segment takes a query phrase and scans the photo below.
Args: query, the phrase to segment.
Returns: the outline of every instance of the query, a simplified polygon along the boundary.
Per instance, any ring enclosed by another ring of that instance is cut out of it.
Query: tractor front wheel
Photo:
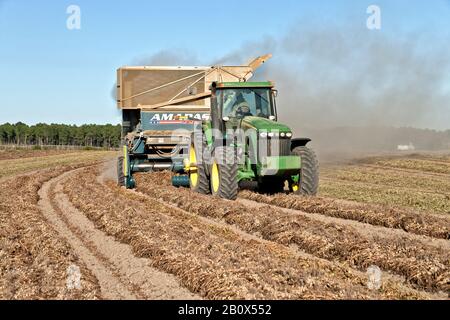
[[[194,142],[190,144],[189,155],[189,166],[188,170],[189,172],[189,176],[190,188],[195,192],[202,194],[210,194],[209,180],[206,169],[206,165],[204,161],[203,156],[204,146],[199,142]]]
[[[317,157],[313,150],[307,147],[297,147],[292,150],[292,154],[300,156],[301,160],[301,168],[299,174],[295,176],[293,176],[289,182],[290,187],[290,191],[296,194],[307,195],[316,195],[318,191],[319,183],[319,165]]]
[[[231,147],[217,147],[214,152],[214,156],[212,158],[210,173],[210,177],[211,191],[213,195],[224,199],[233,200],[237,199],[238,189],[238,165],[235,154],[235,150]]]

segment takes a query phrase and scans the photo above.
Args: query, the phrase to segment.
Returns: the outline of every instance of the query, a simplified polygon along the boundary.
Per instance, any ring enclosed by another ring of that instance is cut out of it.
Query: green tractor
[[[271,82],[249,82],[254,72],[273,56],[269,54],[256,58],[247,65],[235,66],[126,66],[117,69],[117,106],[122,114],[123,155],[117,158],[117,183],[127,188],[136,188],[135,174],[168,170],[173,172],[172,185],[179,187],[189,187],[202,194],[210,194],[227,199],[236,199],[239,185],[248,182],[256,184],[260,192],[271,194],[288,190],[293,193],[308,195],[316,195],[318,187],[318,163],[314,152],[306,146],[311,140],[306,138],[294,139],[288,126],[278,123],[275,100],[277,92]]]
[[[178,186],[187,185],[187,179],[192,190],[199,193],[212,195],[231,200],[236,200],[240,183],[246,181],[256,182],[259,192],[269,194],[282,192],[287,189],[292,193],[304,195],[315,195],[318,190],[319,177],[317,156],[307,145],[312,140],[305,138],[293,138],[291,128],[278,122],[275,100],[277,93],[272,82],[214,82],[211,86],[211,113],[209,119],[196,122],[188,152],[184,159],[183,170],[178,170],[172,184]]]

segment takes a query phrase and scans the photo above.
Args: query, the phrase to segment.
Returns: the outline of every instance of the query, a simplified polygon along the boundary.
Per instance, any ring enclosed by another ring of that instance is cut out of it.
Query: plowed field
[[[263,195],[250,190],[241,190],[237,201],[233,202],[193,193],[188,189],[171,187],[171,173],[136,174],[137,190],[128,190],[118,187],[114,180],[115,154],[103,152],[79,152],[62,154],[37,154],[24,158],[11,154],[0,157],[0,299],[447,299],[450,291],[450,156],[379,157],[362,160],[345,165],[330,165],[321,169],[321,188],[319,197],[305,197],[283,194]]]

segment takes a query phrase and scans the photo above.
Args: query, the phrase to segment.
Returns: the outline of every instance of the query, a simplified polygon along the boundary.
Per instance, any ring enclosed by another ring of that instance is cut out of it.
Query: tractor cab
[[[216,85],[216,92],[217,106],[221,113],[222,119],[228,120],[240,120],[248,116],[265,118],[271,120],[276,120],[276,116],[275,97],[276,93],[271,82],[232,82],[230,83],[220,83]]]

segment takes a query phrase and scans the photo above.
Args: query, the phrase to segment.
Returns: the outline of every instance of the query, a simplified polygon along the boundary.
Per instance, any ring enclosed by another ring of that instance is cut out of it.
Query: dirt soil
[[[173,276],[159,271],[151,267],[145,259],[141,259],[134,256],[129,246],[120,243],[96,228],[94,224],[81,212],[72,205],[62,190],[61,182],[71,174],[77,174],[78,170],[65,173],[45,183],[39,192],[41,199],[39,203],[42,212],[55,229],[68,241],[75,251],[88,266],[99,282],[102,297],[106,299],[186,299],[199,298],[187,290],[181,287]]]
[[[450,292],[450,219],[445,212],[449,185],[445,177],[450,166],[450,156],[379,157],[323,168],[321,196],[317,197],[304,197],[292,195],[262,195],[250,190],[241,190],[238,201],[233,202],[194,193],[187,189],[170,186],[171,173],[136,174],[137,190],[128,190],[115,186],[115,154],[93,152],[89,153],[51,155],[37,154],[30,158],[31,167],[24,174],[22,162],[18,164],[13,154],[0,160],[2,176],[0,194],[0,299],[447,299]],[[80,284],[75,288],[68,286],[73,266],[80,272]],[[393,201],[403,195],[414,197],[418,194],[431,201],[419,202]],[[381,193],[374,195],[371,188],[395,189],[402,193]],[[380,268],[379,282],[369,276],[369,271]],[[411,173],[425,180],[413,185]]]

